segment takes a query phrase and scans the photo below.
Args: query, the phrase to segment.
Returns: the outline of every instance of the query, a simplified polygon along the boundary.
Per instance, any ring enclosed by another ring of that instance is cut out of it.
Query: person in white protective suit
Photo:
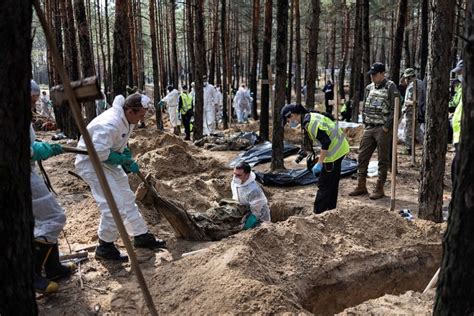
[[[216,125],[223,120],[223,94],[221,90],[221,85],[216,85]]]
[[[237,120],[239,124],[240,123],[248,122],[248,114],[250,113],[251,109],[251,105],[252,99],[250,95],[250,91],[247,88],[245,84],[242,84],[238,91],[237,92],[234,98],[233,106],[235,110],[237,116]]]
[[[241,204],[249,208],[249,212],[243,217],[242,221],[244,230],[256,227],[263,222],[270,222],[271,220],[270,212],[267,199],[262,189],[255,181],[256,177],[249,164],[244,162],[240,162],[234,167],[233,179],[231,183],[232,198]]]
[[[173,87],[173,86],[170,85],[167,87],[168,93],[161,101],[165,102],[167,106],[167,110],[169,115],[170,123],[173,128],[173,133],[176,135],[180,135],[180,129],[181,121],[178,115],[178,108],[179,98],[180,94],[178,90]]]
[[[215,131],[216,127],[216,107],[218,100],[217,93],[216,95],[216,90],[213,85],[209,84],[207,80],[207,76],[203,76],[203,95],[204,93],[203,102],[203,136],[209,135]]]
[[[76,267],[72,262],[63,266],[59,260],[58,237],[66,222],[66,217],[64,211],[58,203],[46,185],[42,177],[38,175],[35,169],[35,162],[48,159],[53,156],[63,153],[61,145],[37,141],[32,125],[30,125],[31,157],[31,170],[30,177],[32,200],[32,207],[34,219],[34,282],[35,288],[38,292],[47,293],[57,292],[58,288],[58,284],[54,281],[64,277],[69,277]],[[35,81],[31,80],[31,105],[33,109],[40,94],[40,90]],[[46,277],[41,276],[43,271]]]
[[[121,94],[115,97],[112,107],[94,119],[88,124],[87,128],[104,170],[108,182],[128,234],[134,238],[134,246],[138,248],[156,249],[165,247],[165,242],[156,238],[149,232],[146,224],[135,202],[135,196],[130,187],[126,172],[139,173],[139,166],[132,158],[132,154],[127,145],[130,135],[137,123],[144,118],[150,99],[142,94],[134,93],[125,99]],[[76,158],[75,165],[77,172],[89,185],[101,212],[101,217],[98,230],[99,244],[96,249],[95,256],[98,259],[122,261],[127,261],[129,257],[121,254],[114,244],[119,235],[110,209],[100,185],[89,156],[78,154]],[[82,136],[77,146],[80,149],[87,149]]]
[[[41,115],[45,116],[49,119],[51,119],[52,118],[50,109],[49,108],[49,99],[46,93],[46,91],[43,91],[40,99],[41,101]]]

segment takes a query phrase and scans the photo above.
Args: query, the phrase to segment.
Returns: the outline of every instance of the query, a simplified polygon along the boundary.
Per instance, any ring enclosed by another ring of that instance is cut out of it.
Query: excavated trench
[[[303,281],[305,290],[301,304],[307,311],[317,315],[332,315],[342,312],[345,308],[356,306],[368,300],[381,297],[386,294],[398,295],[410,290],[422,292],[440,266],[441,252],[441,245],[423,245],[418,247],[412,246],[406,249],[396,249],[396,253],[370,256],[353,260],[348,260],[341,264],[333,267],[323,273],[319,273],[316,278]]]

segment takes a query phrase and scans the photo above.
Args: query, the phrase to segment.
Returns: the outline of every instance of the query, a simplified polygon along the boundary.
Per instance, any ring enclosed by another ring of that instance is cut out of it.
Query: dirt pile
[[[351,147],[352,146],[359,146],[361,140],[363,135],[364,129],[365,128],[361,125],[355,128],[351,127],[345,128],[343,130],[348,141]]]
[[[437,225],[420,220],[410,222],[381,208],[358,207],[348,204],[320,216],[292,217],[284,222],[263,226],[254,230],[240,233],[210,247],[207,251],[146,271],[150,289],[160,313],[169,314],[191,313],[200,314],[206,313],[307,312],[330,314],[340,312],[347,308],[387,293],[402,293],[411,289],[419,290],[425,286],[438,266],[441,254],[441,243],[442,225]],[[146,311],[144,303],[137,295],[136,285],[129,283],[116,293],[116,299],[130,301],[127,307],[112,304],[112,310],[127,313],[142,313]]]

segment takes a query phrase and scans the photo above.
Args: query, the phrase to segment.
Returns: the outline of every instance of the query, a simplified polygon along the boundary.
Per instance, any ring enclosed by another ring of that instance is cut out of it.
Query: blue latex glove
[[[110,164],[117,165],[121,165],[130,164],[133,160],[130,158],[125,154],[123,154],[111,151],[108,158],[105,162]]]
[[[129,147],[125,147],[122,154],[126,156],[127,158],[132,159],[132,153]]]
[[[32,146],[33,151],[33,155],[31,159],[35,161],[41,160],[45,160],[53,156],[63,153],[63,150],[60,144],[51,144],[44,142],[34,142]]]
[[[243,230],[247,230],[256,227],[260,222],[254,214],[253,213],[249,215],[246,220],[243,227]]]
[[[139,171],[139,167],[137,163],[136,164],[136,160],[135,162],[133,159],[131,163],[127,165],[127,168],[133,173],[137,174]]]
[[[311,170],[313,175],[315,176],[321,172],[322,168],[322,164],[318,162],[319,163],[315,164]]]

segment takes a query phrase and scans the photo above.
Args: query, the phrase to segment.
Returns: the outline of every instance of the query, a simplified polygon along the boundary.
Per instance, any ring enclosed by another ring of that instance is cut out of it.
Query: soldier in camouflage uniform
[[[379,162],[378,167],[378,180],[374,191],[370,196],[371,199],[378,199],[384,196],[384,184],[386,180],[390,162],[390,149],[391,143],[395,98],[399,97],[399,93],[395,83],[385,78],[385,65],[381,63],[374,63],[368,72],[373,82],[366,87],[365,92],[362,115],[365,128],[359,149],[358,166],[358,186],[348,195],[353,196],[367,194],[366,181],[368,165],[371,157],[377,148]]]
[[[417,88],[416,122],[415,129],[415,135],[417,143],[423,143],[423,135],[420,128],[419,119],[419,109],[424,108],[424,85],[421,80],[416,78],[416,74],[414,68],[407,68],[404,72],[403,77],[408,81],[408,86],[406,92],[402,111],[404,115],[406,124],[405,127],[405,137],[404,141],[405,145],[405,153],[411,156],[411,145],[413,132],[412,129],[413,120],[414,98],[414,82],[416,82]]]

